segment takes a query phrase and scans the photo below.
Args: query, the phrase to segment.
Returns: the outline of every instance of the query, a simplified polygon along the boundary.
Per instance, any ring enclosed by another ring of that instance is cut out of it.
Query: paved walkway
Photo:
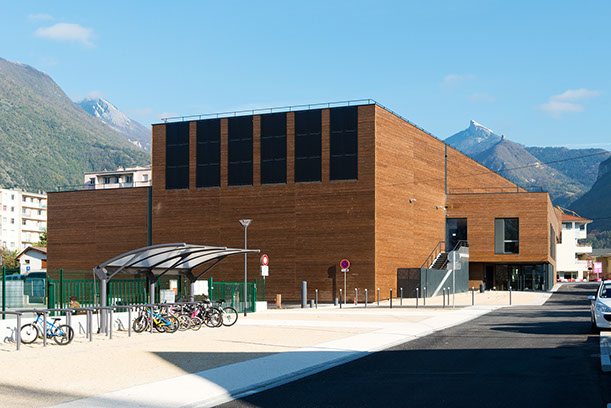
[[[234,327],[215,329],[204,328],[198,332],[180,332],[172,335],[143,333],[128,338],[125,332],[116,333],[112,341],[98,334],[91,344],[81,335],[70,346],[62,347],[52,344],[44,350],[40,344],[24,346],[20,352],[14,352],[14,344],[0,345],[0,393],[2,406],[47,406],[57,404],[68,406],[180,406],[196,404],[211,405],[228,400],[233,396],[274,385],[316,372],[477,317],[499,307],[491,305],[455,309],[427,308],[335,308],[276,310],[241,317]],[[541,295],[532,293],[522,301],[527,304],[541,300]]]

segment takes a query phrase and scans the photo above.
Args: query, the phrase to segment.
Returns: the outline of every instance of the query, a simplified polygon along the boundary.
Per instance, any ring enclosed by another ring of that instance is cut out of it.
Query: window
[[[126,175],[125,178],[125,183],[133,183],[133,175]]]
[[[24,207],[22,210],[22,214],[26,214],[26,210]]]
[[[308,110],[295,112],[295,182],[312,182],[321,181],[321,110]]]
[[[11,207],[11,212],[15,212],[15,207]]]
[[[29,264],[30,262],[30,260],[29,259],[25,259],[25,264]]]
[[[93,184],[91,185],[95,184],[95,178],[90,178],[89,180],[89,184]],[[41,200],[39,198],[39,205],[41,204]]]
[[[553,228],[552,224],[550,224],[550,254],[551,258],[555,260],[556,258],[556,247],[555,232]]]
[[[6,211],[7,210],[7,206],[5,205],[3,205],[3,211]]]
[[[586,224],[580,224],[579,227],[580,230],[583,231],[586,229]]]
[[[15,200],[15,195],[13,195],[15,194],[11,195],[11,200]]]
[[[30,198],[30,202],[33,203],[34,201],[34,199],[32,198]]]
[[[495,253],[500,254],[519,254],[519,218],[495,218]]]
[[[234,117],[228,119],[228,185],[233,186],[252,185],[253,149],[253,135],[252,116],[245,116],[243,117]]]
[[[178,122],[176,123],[170,123],[166,124],[166,189],[187,189],[189,186],[189,122]]]
[[[111,178],[109,177],[104,177],[104,184],[110,184],[111,182]]]
[[[38,215],[42,215],[42,211],[40,210],[38,210]]]
[[[144,174],[143,177],[144,182],[148,182],[148,178],[149,178],[148,174]]]
[[[220,187],[220,138],[221,132],[220,119],[212,119],[210,120],[202,120],[197,122],[197,156],[196,185],[199,188],[214,187]]]
[[[287,135],[286,124],[286,113],[277,113],[273,114],[261,115],[261,184],[275,184],[286,183],[286,157],[287,153],[286,146],[286,139]]]
[[[11,242],[11,248],[14,248],[15,246],[15,242]]]
[[[15,219],[13,218],[11,218],[11,224],[15,224]]]
[[[22,220],[22,225],[26,226],[24,225],[26,225],[26,220]]]
[[[569,230],[567,229],[571,229],[572,224],[571,223],[563,222],[562,225],[562,229]]]
[[[27,200],[28,199],[24,196],[25,197],[22,197],[23,202],[26,202]]]
[[[331,129],[330,140],[330,180],[352,180],[358,178],[358,165],[357,161],[358,139],[358,112],[357,107],[343,107],[330,109],[330,125]]]
[[[42,203],[42,199],[38,199],[38,204],[41,205]],[[92,185],[95,181],[94,177],[93,179],[92,177],[90,180],[92,183]]]

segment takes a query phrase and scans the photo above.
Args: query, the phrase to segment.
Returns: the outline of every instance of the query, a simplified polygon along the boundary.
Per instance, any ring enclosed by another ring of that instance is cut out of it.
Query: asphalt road
[[[594,293],[596,285],[591,284],[565,285],[542,306],[505,308],[488,314],[472,321],[398,346],[284,385],[224,404],[221,407],[458,407],[603,407],[611,401],[611,374],[601,372],[598,335],[591,332],[588,295]]]

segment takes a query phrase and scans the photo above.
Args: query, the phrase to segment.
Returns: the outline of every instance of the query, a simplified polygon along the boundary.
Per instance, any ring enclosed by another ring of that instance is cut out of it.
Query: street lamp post
[[[247,316],[247,254],[245,251],[244,256],[244,291],[243,296],[244,312],[244,316]],[[247,230],[248,226],[252,223],[253,219],[240,219],[239,222],[244,228],[244,238],[245,242],[244,245],[244,249],[247,249]]]

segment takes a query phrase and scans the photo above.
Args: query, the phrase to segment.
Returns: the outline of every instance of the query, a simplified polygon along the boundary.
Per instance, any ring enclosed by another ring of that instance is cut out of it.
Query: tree
[[[15,258],[19,255],[17,251],[11,251],[5,248],[1,248],[3,249],[0,249],[0,253],[2,257],[2,266],[8,268],[15,268],[19,267],[19,263],[17,262]]]
[[[40,237],[38,242],[33,245],[36,247],[42,247],[46,248],[47,246],[47,231],[45,228],[40,236]]]

